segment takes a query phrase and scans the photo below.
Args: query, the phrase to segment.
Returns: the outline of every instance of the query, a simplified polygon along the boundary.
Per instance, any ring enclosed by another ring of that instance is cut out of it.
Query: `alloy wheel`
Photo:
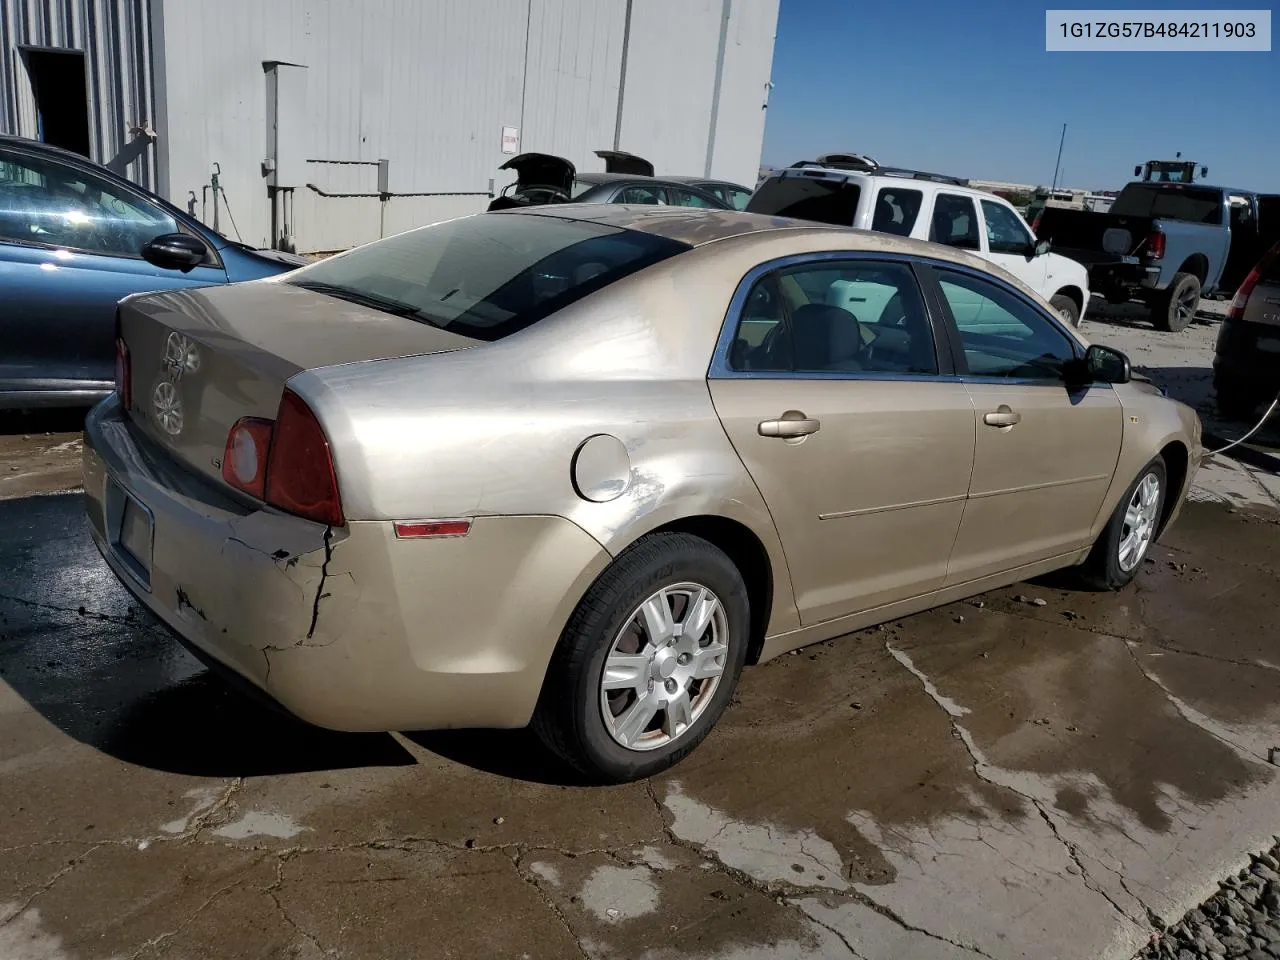
[[[600,704],[606,729],[616,742],[629,750],[644,751],[665,747],[686,734],[710,705],[728,663],[728,622],[723,604],[713,592],[702,584],[683,582],[661,588],[646,599],[630,615],[613,642],[605,661],[600,683]]]
[[[1125,573],[1134,570],[1144,557],[1154,537],[1160,504],[1161,483],[1157,475],[1152,472],[1145,475],[1135,489],[1126,508],[1118,550],[1118,564]]]

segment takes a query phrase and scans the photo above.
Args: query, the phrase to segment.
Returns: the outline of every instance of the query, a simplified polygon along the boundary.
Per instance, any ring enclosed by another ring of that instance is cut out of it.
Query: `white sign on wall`
[[[519,146],[519,133],[518,128],[506,126],[502,127],[502,144],[501,148],[503,154],[514,154],[518,152]]]

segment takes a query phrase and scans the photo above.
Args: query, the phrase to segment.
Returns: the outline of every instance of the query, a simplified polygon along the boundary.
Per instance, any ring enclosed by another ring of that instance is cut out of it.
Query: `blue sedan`
[[[0,135],[0,410],[52,406],[87,406],[109,393],[114,384],[116,303],[123,297],[138,292],[257,279],[289,270],[306,262],[304,258],[254,249],[227,239],[158,197],[74,153],[29,140]]]

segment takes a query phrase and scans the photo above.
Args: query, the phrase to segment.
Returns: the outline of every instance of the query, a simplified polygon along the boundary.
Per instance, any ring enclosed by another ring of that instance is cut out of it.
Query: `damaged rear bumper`
[[[530,719],[552,651],[575,604],[610,559],[599,543],[567,519],[547,516],[478,517],[465,537],[429,540],[398,540],[390,521],[353,521],[337,529],[241,502],[175,463],[130,427],[113,397],[93,409],[86,422],[84,450],[85,493],[92,535],[107,564],[136,597],[204,658],[232,671],[300,718],[331,729],[358,731],[524,726]],[[149,527],[149,555],[140,531]],[[134,528],[122,537],[122,523]]]

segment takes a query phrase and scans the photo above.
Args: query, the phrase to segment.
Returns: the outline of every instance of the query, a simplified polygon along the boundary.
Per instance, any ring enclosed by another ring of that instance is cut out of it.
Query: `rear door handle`
[[[797,438],[807,436],[817,432],[820,428],[820,420],[807,418],[802,411],[788,410],[780,418],[761,421],[758,425],[758,432],[762,437],[785,438]]]
[[[1021,422],[1021,415],[1007,405],[1001,404],[996,411],[985,413],[983,420],[986,425],[1001,428],[1009,428]]]

